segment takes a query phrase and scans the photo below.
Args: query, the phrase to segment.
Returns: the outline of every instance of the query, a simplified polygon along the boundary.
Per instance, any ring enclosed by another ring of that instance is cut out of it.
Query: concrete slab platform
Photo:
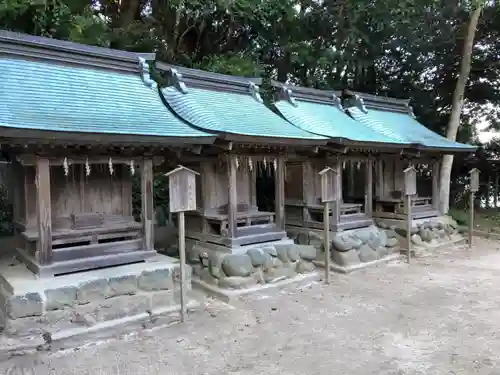
[[[208,283],[195,277],[192,278],[193,287],[196,288],[210,296],[214,297],[226,303],[231,303],[240,297],[251,294],[281,288],[288,285],[308,281],[319,280],[322,274],[318,272],[313,272],[306,274],[299,274],[293,277],[280,280],[272,283],[255,285],[251,287],[243,289],[225,289]]]
[[[335,264],[330,264],[330,270],[336,272],[344,274],[348,274],[349,273],[367,268],[376,266],[404,258],[403,254],[392,254],[383,258],[368,262],[364,263],[353,264],[346,266],[342,266]],[[324,268],[325,266],[324,261],[315,261],[314,263],[319,267]]]
[[[3,328],[3,337],[0,337],[0,348],[4,344],[8,347],[14,345],[24,347],[46,345],[76,337],[77,338],[108,331],[116,331],[128,325],[147,324],[157,321],[161,317],[175,315],[180,309],[180,265],[177,260],[162,255],[154,256],[145,262],[48,278],[39,278],[24,265],[11,255],[4,255],[0,262],[0,322]],[[186,265],[186,282],[189,306],[195,308],[196,302],[191,296],[191,267]]]

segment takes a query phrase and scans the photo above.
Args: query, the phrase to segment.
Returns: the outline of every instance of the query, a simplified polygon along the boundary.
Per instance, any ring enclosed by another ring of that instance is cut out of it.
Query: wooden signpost
[[[323,223],[324,221],[324,239],[325,261],[325,284],[329,284],[330,258],[330,240],[329,236],[330,228],[330,219],[329,221],[330,211],[329,202],[336,200],[337,192],[335,181],[336,181],[336,171],[330,167],[327,167],[318,173],[321,177],[321,199],[324,206]]]
[[[196,210],[197,206],[196,201],[196,176],[200,174],[182,166],[179,167],[165,174],[169,179],[169,207],[171,213],[178,213],[178,234],[180,262],[180,284],[181,323],[185,321],[186,312],[185,289],[185,222],[184,211]]]
[[[405,189],[406,201],[407,229],[406,227],[407,235],[407,245],[408,251],[407,256],[408,264],[410,264],[411,258],[411,248],[412,243],[411,239],[412,217],[412,197],[417,194],[416,187],[416,176],[417,170],[411,165],[404,170],[404,185]]]
[[[468,232],[468,245],[470,249],[472,246],[473,229],[474,217],[474,208],[475,194],[479,189],[479,175],[480,171],[476,168],[472,168],[469,173],[470,181],[470,189],[469,187],[470,195],[469,209]]]

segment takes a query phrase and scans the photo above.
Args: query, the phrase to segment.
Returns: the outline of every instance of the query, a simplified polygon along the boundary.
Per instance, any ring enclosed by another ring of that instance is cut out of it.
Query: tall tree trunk
[[[460,66],[460,71],[453,94],[452,109],[447,128],[447,138],[455,141],[460,123],[461,114],[464,102],[464,94],[466,85],[470,75],[472,54],[475,35],[479,19],[484,6],[484,1],[477,5],[470,18],[467,31],[466,37],[463,48]],[[451,172],[453,163],[453,155],[444,155],[441,166],[440,181],[440,212],[445,215],[449,209]]]

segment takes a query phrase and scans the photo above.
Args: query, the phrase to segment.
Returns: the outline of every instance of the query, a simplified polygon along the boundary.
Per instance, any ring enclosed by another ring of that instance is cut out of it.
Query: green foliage
[[[449,212],[450,215],[459,225],[464,226],[468,225],[468,212],[460,209],[452,208]]]
[[[169,196],[168,178],[162,173],[156,173],[154,176],[154,180],[153,191],[155,207],[158,224],[164,225],[168,218]],[[140,175],[136,174],[133,178],[132,193],[132,201],[133,215],[136,220],[140,222],[141,210],[142,212],[141,189],[141,182]]]

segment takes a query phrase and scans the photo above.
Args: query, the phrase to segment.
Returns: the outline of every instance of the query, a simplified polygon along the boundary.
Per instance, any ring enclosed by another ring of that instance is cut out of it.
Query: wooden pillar
[[[277,228],[284,230],[285,226],[285,168],[285,157],[281,155],[277,157],[277,167],[275,173],[275,220]]]
[[[237,194],[236,157],[235,155],[228,155],[227,160],[228,184],[228,237],[232,238],[236,237],[237,233]]]
[[[308,206],[317,203],[315,200],[317,199],[315,191],[315,183],[316,175],[314,177],[313,168],[310,160],[302,162],[302,183],[303,185],[302,190],[304,207],[303,208],[303,221],[311,221],[311,217]]]
[[[141,180],[141,191],[142,211],[142,215],[141,215],[143,232],[144,250],[149,251],[154,250],[154,209],[153,186],[153,164],[152,159],[144,158],[142,163]]]
[[[349,198],[353,198],[355,195],[355,164],[352,160],[348,162],[348,177],[349,175],[348,182],[348,194]]]
[[[51,203],[50,180],[50,163],[48,158],[44,157],[38,157],[36,163],[36,200],[38,231],[39,235],[37,243],[36,254],[37,261],[41,264],[50,264],[52,261],[52,234]]]
[[[373,160],[370,159],[366,161],[365,166],[366,179],[365,181],[366,185],[365,192],[365,214],[370,217],[372,216],[373,212]]]
[[[249,172],[249,182],[250,186],[249,187],[250,201],[250,205],[252,209],[257,210],[257,191],[256,187],[257,175],[256,165],[255,164]]]
[[[435,161],[432,167],[432,205],[434,209],[435,210],[439,210],[439,181],[440,161]]]
[[[342,161],[337,161],[333,169],[335,170],[334,179],[335,179],[334,184],[334,188],[336,191],[336,200],[331,202],[332,218],[330,225],[336,228],[340,221],[340,209],[342,201],[342,172],[343,170],[342,165]]]
[[[375,193],[376,197],[383,197],[384,195],[384,188],[383,190],[384,182],[384,167],[383,169],[384,164],[383,160],[377,160],[376,165],[376,189]]]

